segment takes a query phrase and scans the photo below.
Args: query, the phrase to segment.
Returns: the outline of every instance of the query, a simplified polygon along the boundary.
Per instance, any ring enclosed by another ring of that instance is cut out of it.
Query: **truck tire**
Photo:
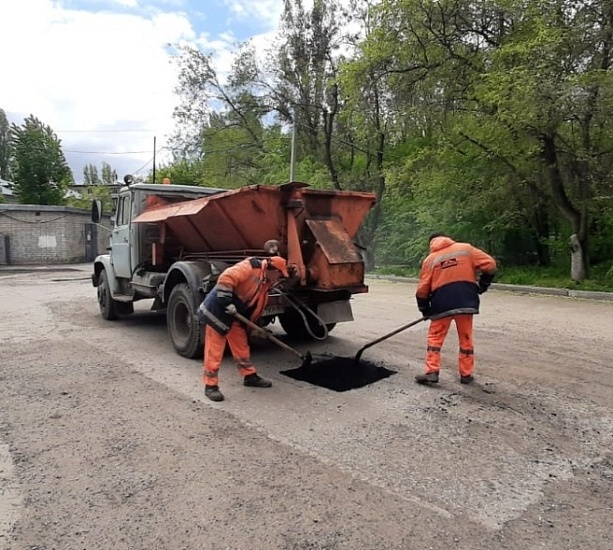
[[[309,340],[313,338],[306,328],[304,320],[296,310],[292,309],[278,316],[282,327],[288,336],[293,339],[300,340]],[[319,337],[323,336],[324,332],[320,324],[307,312],[304,313],[308,321],[311,332]],[[332,331],[336,325],[336,323],[325,324],[328,332]]]
[[[167,324],[170,338],[175,349],[179,355],[189,358],[195,358],[203,355],[203,328],[200,324],[195,316],[192,294],[189,287],[186,283],[180,283],[173,288],[170,294],[167,307]]]
[[[117,306],[119,304],[112,298],[110,286],[108,281],[108,277],[104,269],[100,272],[99,283],[97,287],[97,297],[100,310],[102,317],[106,320],[116,320],[118,317],[118,310]]]

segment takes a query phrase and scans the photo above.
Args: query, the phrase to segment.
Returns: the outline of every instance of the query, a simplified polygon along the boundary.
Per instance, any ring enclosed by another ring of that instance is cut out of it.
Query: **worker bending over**
[[[214,401],[223,401],[224,397],[219,388],[218,373],[227,342],[244,381],[244,386],[263,388],[268,388],[272,386],[271,382],[260,377],[251,361],[246,327],[233,316],[237,312],[254,322],[259,318],[267,303],[270,288],[283,277],[288,277],[287,261],[279,256],[272,256],[265,259],[247,258],[223,271],[219,277],[216,285],[199,307],[198,314],[201,321],[205,325],[204,360],[204,371],[202,379],[205,386],[205,396]]]

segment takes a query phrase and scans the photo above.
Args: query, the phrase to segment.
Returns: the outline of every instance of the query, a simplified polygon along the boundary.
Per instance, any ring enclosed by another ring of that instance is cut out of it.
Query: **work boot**
[[[439,375],[438,371],[434,371],[428,373],[422,374],[415,376],[416,382],[421,384],[432,383],[439,383]]]
[[[243,385],[249,387],[268,388],[272,387],[272,382],[268,380],[262,378],[256,373],[247,375],[244,379]]]
[[[474,381],[474,377],[471,373],[470,375],[462,376],[460,376],[460,383],[463,384],[470,384]]]
[[[219,389],[218,385],[213,386],[207,385],[205,387],[205,396],[211,400],[216,402],[220,402],[224,400],[224,396]]]

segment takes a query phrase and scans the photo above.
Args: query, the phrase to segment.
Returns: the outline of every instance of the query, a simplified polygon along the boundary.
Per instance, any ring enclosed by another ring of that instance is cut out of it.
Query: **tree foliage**
[[[228,75],[219,76],[211,57],[197,50],[184,50],[179,58],[181,102],[176,114],[186,140],[177,140],[177,160],[164,169],[179,170],[205,185],[228,187],[254,182],[286,181],[291,153],[291,126],[296,132],[296,178],[323,187],[374,191],[378,200],[359,238],[370,249],[369,261],[417,265],[426,250],[425,236],[437,228],[490,249],[505,264],[570,265],[569,240],[573,235],[574,278],[581,281],[593,264],[612,262],[613,152],[613,66],[613,3],[603,0],[482,0],[352,0],[348,2],[315,0],[308,9],[302,1],[285,1],[277,41],[271,45],[265,63],[259,62],[250,43],[240,46]]]
[[[6,114],[4,110],[0,109],[0,178],[7,180],[10,180],[10,165],[12,154],[12,150],[10,128]]]
[[[31,114],[21,126],[11,124],[11,141],[14,151],[12,171],[16,192],[22,204],[58,205],[63,203],[66,189],[73,180],[72,175],[62,151],[60,141],[50,127],[44,124]]]
[[[101,175],[99,175],[97,166],[92,164],[88,164],[83,168],[84,184],[89,185],[99,185],[97,184],[111,185],[117,182],[117,172],[113,169],[109,163],[103,161],[101,169]]]
[[[88,164],[83,168],[84,184],[87,185],[96,185],[100,183],[100,178],[98,172],[98,170],[96,166],[92,164]]]

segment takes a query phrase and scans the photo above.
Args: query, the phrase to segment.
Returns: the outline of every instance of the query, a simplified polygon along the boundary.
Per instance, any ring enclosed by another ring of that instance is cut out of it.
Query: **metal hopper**
[[[262,244],[270,238],[280,241],[280,252],[295,269],[301,286],[319,290],[348,289],[351,293],[367,291],[364,285],[364,264],[354,239],[362,222],[376,199],[372,193],[310,189],[305,183],[290,183],[279,186],[254,185],[209,196],[162,206],[155,206],[136,217],[133,223],[157,223],[160,230],[161,244],[171,241],[181,249],[183,257],[229,259],[262,252]]]

